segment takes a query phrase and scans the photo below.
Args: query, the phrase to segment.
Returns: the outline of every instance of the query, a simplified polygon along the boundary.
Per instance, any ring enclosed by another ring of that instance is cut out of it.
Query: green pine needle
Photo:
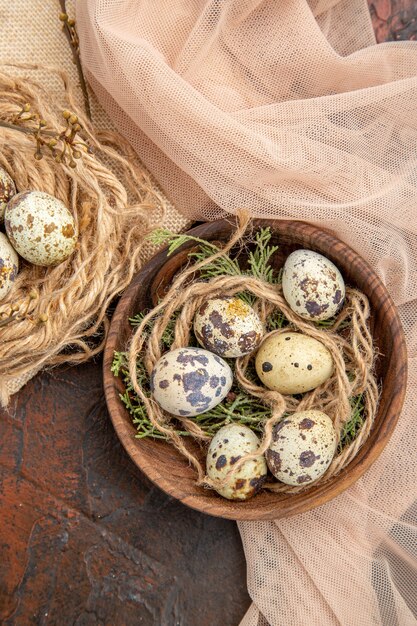
[[[363,394],[350,398],[351,408],[351,415],[350,420],[347,421],[343,428],[338,448],[339,453],[348,445],[350,445],[355,439],[363,425],[365,420],[365,404]]]
[[[186,243],[192,241],[198,243],[211,250],[210,255],[214,254],[216,252],[220,249],[215,245],[205,240],[185,234],[177,234],[167,229],[161,228],[155,230],[146,237],[154,246],[160,246],[164,244],[168,244],[168,256],[172,255],[177,250]]]
[[[164,330],[162,334],[161,341],[163,347],[169,349],[174,341],[175,326],[179,313],[180,312],[176,312],[169,321]],[[140,312],[133,317],[128,319],[133,328],[137,328],[143,321],[147,313],[148,312]],[[150,321],[147,325],[144,330],[144,335],[148,337],[152,331],[154,325],[154,321]]]
[[[119,377],[122,368],[126,366],[126,353],[122,352],[114,352],[114,356],[113,361],[111,367],[111,371],[114,375],[115,377]]]
[[[279,282],[280,282],[280,277],[271,264],[273,256],[280,246],[270,246],[269,243],[272,236],[270,228],[269,227],[258,230],[255,236],[255,249],[249,252],[248,262],[250,270],[248,273],[253,276],[260,279],[273,284]]]
[[[280,329],[289,325],[289,323],[287,319],[281,311],[275,310],[268,318],[266,324],[267,328],[267,332],[272,332],[272,331]]]
[[[217,258],[211,262],[206,263],[199,271],[199,279],[204,280],[210,280],[215,277],[222,276],[254,276],[274,284],[281,282],[281,272],[277,272],[271,265],[272,258],[279,246],[269,246],[272,235],[271,229],[269,227],[258,230],[255,236],[255,249],[249,252],[248,259],[249,270],[245,271],[241,269],[237,258],[233,259],[226,255]],[[166,229],[157,229],[147,236],[154,245],[168,244],[168,255],[172,254],[184,244],[191,241],[199,244],[198,249],[190,251],[189,258],[197,264],[208,260],[214,255],[222,250],[218,246],[202,239],[184,234],[176,234]],[[254,304],[256,297],[252,294],[247,292],[237,293],[238,297],[250,305]]]

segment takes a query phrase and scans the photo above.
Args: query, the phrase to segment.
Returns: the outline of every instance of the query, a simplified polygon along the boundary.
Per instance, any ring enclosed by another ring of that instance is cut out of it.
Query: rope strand
[[[66,363],[82,363],[102,350],[108,329],[107,310],[113,298],[125,289],[144,259],[144,236],[163,221],[165,202],[153,189],[150,181],[128,143],[119,134],[108,131],[92,134],[91,126],[76,107],[66,74],[48,68],[63,81],[69,106],[80,119],[89,143],[97,149],[94,156],[85,152],[74,170],[64,163],[58,165],[48,153],[39,162],[32,158],[36,147],[31,137],[10,129],[0,128],[1,143],[0,164],[12,177],[18,190],[42,190],[62,200],[73,215],[80,233],[75,253],[57,267],[37,267],[23,262],[13,288],[0,304],[0,319],[8,317],[12,305],[17,304],[22,317],[0,327],[0,403],[7,405],[10,395],[42,367]],[[47,129],[60,133],[64,126],[62,110],[40,86],[26,78],[22,80],[0,71],[0,119],[7,119],[26,104],[47,122]],[[28,300],[28,295],[34,288],[37,292],[36,299]],[[47,321],[40,322],[40,316],[47,314]],[[14,71],[11,65],[7,71]]]

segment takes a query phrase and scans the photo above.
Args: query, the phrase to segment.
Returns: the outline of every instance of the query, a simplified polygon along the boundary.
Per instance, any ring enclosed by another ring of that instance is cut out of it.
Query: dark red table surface
[[[115,434],[108,415],[103,395],[101,360],[74,368],[63,368],[37,375],[13,400],[7,411],[0,412],[0,624],[12,625],[134,626],[138,625],[231,626],[239,623],[251,602],[246,589],[245,558],[235,522],[213,518],[188,509],[157,489],[143,476],[126,455]],[[417,0],[376,0],[369,3],[378,40],[417,39]]]

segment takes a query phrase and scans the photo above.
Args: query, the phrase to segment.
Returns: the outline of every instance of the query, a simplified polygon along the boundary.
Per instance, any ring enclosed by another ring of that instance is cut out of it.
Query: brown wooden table
[[[6,411],[0,412],[0,623],[9,626],[49,625],[106,626],[166,625],[171,626],[234,626],[242,618],[250,602],[246,589],[245,561],[237,529],[233,522],[209,517],[186,508],[159,491],[139,472],[124,452],[110,423],[103,396],[101,361],[74,368],[61,368],[39,375],[24,388]],[[417,39],[417,0],[375,0],[369,3],[378,40]]]
[[[245,583],[245,562],[237,529],[234,523],[199,514],[174,501],[149,483],[128,458],[116,437],[106,410],[101,379],[101,362],[97,361],[77,368],[62,368],[38,376],[31,381],[0,417],[0,515],[1,519],[0,620],[3,624],[112,625],[195,624],[204,625],[237,623],[249,604]]]

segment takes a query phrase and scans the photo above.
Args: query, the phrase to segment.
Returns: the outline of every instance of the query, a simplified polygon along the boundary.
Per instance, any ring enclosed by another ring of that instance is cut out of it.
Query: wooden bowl
[[[193,247],[191,242],[169,258],[165,250],[158,254],[140,271],[122,297],[113,316],[104,356],[104,385],[107,404],[114,427],[124,447],[135,464],[160,488],[190,507],[215,516],[239,520],[263,520],[287,517],[310,510],[325,503],[341,493],[356,481],[378,457],[389,440],[400,414],[405,394],[407,371],[407,355],[404,335],[396,307],[379,278],[356,252],[327,232],[306,223],[289,221],[255,220],[255,226],[270,226],[274,233],[272,241],[280,246],[275,265],[280,268],[289,253],[298,248],[308,248],[321,253],[335,262],[341,271],[347,284],[358,287],[368,296],[372,308],[371,329],[380,356],[377,362],[377,375],[382,388],[379,408],[371,434],[354,459],[341,473],[322,485],[312,486],[304,492],[295,495],[279,494],[263,491],[252,499],[245,502],[234,502],[223,499],[213,491],[195,486],[195,473],[184,458],[169,444],[151,439],[136,439],[131,417],[120,400],[118,394],[124,391],[123,383],[111,373],[110,368],[115,350],[124,350],[132,331],[127,318],[153,305],[152,300],[166,289],[175,274],[187,260],[185,249]],[[203,239],[224,241],[228,239],[236,222],[232,219],[203,224],[188,232]]]

